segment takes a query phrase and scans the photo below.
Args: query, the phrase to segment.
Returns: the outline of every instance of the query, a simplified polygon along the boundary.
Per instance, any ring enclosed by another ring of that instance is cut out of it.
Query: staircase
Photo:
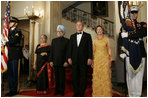
[[[85,27],[85,31],[90,33],[92,37],[92,39],[96,38],[96,34],[94,34],[95,28],[98,25],[102,25],[104,27],[104,31],[105,35],[107,35],[109,38],[111,43],[114,44],[115,42],[114,37],[114,33],[113,28],[114,22],[111,21],[104,18],[92,15],[92,14],[77,8],[76,8],[77,6],[75,5],[80,4],[76,2],[76,3],[66,8],[62,11],[62,16],[64,20],[63,22],[65,27],[66,26],[68,29],[69,27],[72,29],[68,30],[67,31],[67,32],[75,32],[75,28],[74,27],[76,22],[78,21],[82,21],[84,23]],[[113,61],[112,64],[113,66],[111,67],[112,73],[112,82],[115,82],[116,80],[116,72],[115,61]],[[89,73],[88,75],[89,79],[92,79],[91,74],[92,76],[91,72],[92,74],[92,70],[93,69],[89,68]],[[114,52],[115,48],[113,47],[111,47]],[[70,36],[69,37],[71,36],[68,34],[70,33],[66,34]],[[67,21],[65,21],[66,19]],[[64,23],[66,22],[66,24]]]
[[[62,11],[62,17],[65,19],[75,23],[78,21],[82,21],[84,24],[85,25],[88,27],[89,27],[94,30],[96,29],[94,28],[98,25],[102,25],[104,28],[104,34],[108,35],[108,37],[114,38],[114,34],[113,29],[114,22],[113,22],[102,17],[92,15],[92,14],[77,8],[72,6],[70,6],[66,8]]]

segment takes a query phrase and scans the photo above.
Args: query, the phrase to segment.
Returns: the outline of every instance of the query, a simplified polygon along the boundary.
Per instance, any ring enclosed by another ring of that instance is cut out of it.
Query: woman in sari
[[[94,55],[93,64],[93,77],[92,84],[93,82],[92,89],[93,87],[93,92],[92,96],[95,97],[112,97],[112,93],[111,76],[111,71],[110,67],[111,61],[111,51],[109,43],[109,41],[108,37],[105,37],[103,33],[103,27],[99,25],[99,27],[98,25],[96,29],[97,37],[97,38],[93,40],[93,57]]]
[[[36,86],[37,94],[47,94],[48,87],[49,89],[51,85],[50,84],[55,81],[52,80],[53,76],[52,72],[53,72],[51,67],[50,66],[48,62],[49,62],[50,46],[50,45],[46,43],[47,41],[47,36],[43,34],[42,36],[41,34],[40,41],[41,43],[37,45],[35,52],[34,61],[33,69],[36,70],[37,70],[37,84]]]

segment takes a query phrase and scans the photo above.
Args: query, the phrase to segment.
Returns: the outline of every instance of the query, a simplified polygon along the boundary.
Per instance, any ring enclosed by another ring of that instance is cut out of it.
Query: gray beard
[[[60,35],[58,32],[57,35],[58,37],[62,37],[63,35],[64,34]]]

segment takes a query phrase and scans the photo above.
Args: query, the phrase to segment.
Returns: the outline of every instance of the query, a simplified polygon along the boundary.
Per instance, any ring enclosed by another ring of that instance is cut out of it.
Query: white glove
[[[127,54],[123,53],[119,55],[121,56],[120,57],[123,59],[127,56],[125,55]]]
[[[126,32],[122,32],[121,35],[122,38],[124,38],[128,37],[128,33]]]
[[[6,42],[8,41],[3,41],[2,44],[5,45],[6,45]]]

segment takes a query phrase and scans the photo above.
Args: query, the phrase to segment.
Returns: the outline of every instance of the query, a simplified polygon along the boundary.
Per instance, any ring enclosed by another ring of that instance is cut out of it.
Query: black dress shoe
[[[5,96],[11,96],[9,95],[13,92],[9,91],[11,92],[6,93]]]
[[[75,94],[71,97],[78,97],[80,95],[77,94]]]
[[[59,93],[60,92],[55,92],[54,95],[58,95]]]
[[[61,96],[64,96],[64,93],[60,93]]]
[[[20,92],[11,92],[9,96],[13,96],[18,94]]]
[[[84,95],[80,95],[80,97],[84,97]]]
[[[10,91],[9,93],[5,94],[5,96],[13,96],[18,94],[20,92],[17,92],[13,91],[15,92]]]

